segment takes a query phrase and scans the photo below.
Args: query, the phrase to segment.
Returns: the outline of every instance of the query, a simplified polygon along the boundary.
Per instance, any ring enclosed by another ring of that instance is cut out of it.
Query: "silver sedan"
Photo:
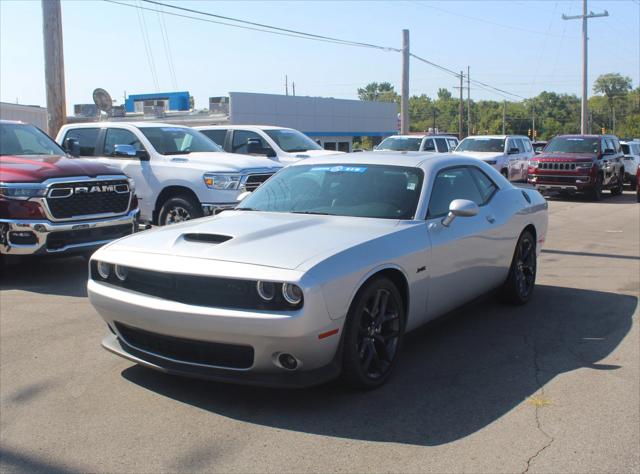
[[[89,297],[111,332],[103,341],[104,348],[141,365],[170,373],[243,383],[276,386],[309,386],[341,376],[346,383],[361,388],[374,388],[386,382],[397,363],[405,333],[485,293],[498,289],[504,298],[518,305],[528,302],[535,287],[536,261],[547,232],[547,202],[536,190],[514,187],[492,167],[478,160],[447,154],[412,154],[376,152],[307,159],[283,169],[232,210],[209,217],[125,237],[96,251],[90,262]]]

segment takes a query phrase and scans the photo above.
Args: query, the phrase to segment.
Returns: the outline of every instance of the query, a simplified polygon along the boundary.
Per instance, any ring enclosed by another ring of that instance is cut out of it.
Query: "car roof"
[[[419,138],[421,139],[426,138],[451,138],[458,139],[458,138],[450,135],[438,134],[395,134],[397,135],[392,135],[386,138]]]
[[[481,138],[504,139],[512,137],[519,138],[529,138],[528,136],[516,134],[511,134],[513,135],[471,135],[464,138]]]
[[[269,125],[205,125],[207,126],[202,126],[192,127],[198,130],[229,129],[248,129],[273,130],[281,130],[279,129],[288,130],[293,130],[292,128]]]
[[[26,125],[27,123],[20,121],[12,120],[0,119],[0,124],[24,124]]]
[[[344,164],[352,164],[356,166],[360,164],[367,165],[383,165],[413,167],[420,167],[424,162],[446,159],[453,157],[457,159],[461,158],[476,162],[479,160],[463,157],[450,153],[416,152],[382,151],[367,151],[363,152],[348,153],[307,158],[299,161],[289,166],[331,164],[335,165]]]
[[[121,126],[132,126],[137,128],[144,127],[149,127],[158,128],[162,127],[183,128],[191,128],[186,126],[166,123],[135,121],[115,121],[113,122],[105,121],[99,122],[91,122],[73,123],[65,124],[64,127],[71,128],[69,127],[78,128],[99,128]]]

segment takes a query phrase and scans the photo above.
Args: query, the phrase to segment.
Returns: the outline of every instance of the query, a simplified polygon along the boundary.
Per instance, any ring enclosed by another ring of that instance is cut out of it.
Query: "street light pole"
[[[409,123],[409,69],[410,53],[409,30],[405,29],[402,32],[403,43],[402,46],[402,62],[401,97],[401,112],[400,134],[407,134],[410,128]]]
[[[583,10],[582,15],[568,16],[563,14],[561,19],[565,20],[582,19],[582,90],[581,113],[581,134],[588,134],[588,49],[587,20],[591,18],[601,17],[605,17],[609,16],[607,9],[602,13],[594,13],[591,11],[587,14],[587,0],[583,0]]]

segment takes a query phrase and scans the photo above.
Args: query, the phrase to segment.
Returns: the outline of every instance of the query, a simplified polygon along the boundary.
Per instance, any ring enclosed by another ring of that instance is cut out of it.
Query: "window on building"
[[[350,143],[348,142],[344,142],[338,142],[338,151],[345,152],[347,152],[347,154],[350,150]]]

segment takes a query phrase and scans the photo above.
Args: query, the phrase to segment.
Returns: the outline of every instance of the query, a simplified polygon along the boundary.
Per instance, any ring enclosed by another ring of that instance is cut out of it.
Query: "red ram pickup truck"
[[[89,253],[105,243],[135,232],[138,205],[132,182],[118,170],[105,165],[84,160],[71,159],[48,135],[32,125],[0,119],[0,258],[17,255],[80,253]]]
[[[585,193],[593,200],[601,200],[602,189],[609,189],[613,195],[621,194],[623,190],[624,166],[624,156],[618,138],[612,135],[566,135],[553,138],[547,145],[542,152],[529,162],[528,175],[528,182],[536,187],[540,192]]]

